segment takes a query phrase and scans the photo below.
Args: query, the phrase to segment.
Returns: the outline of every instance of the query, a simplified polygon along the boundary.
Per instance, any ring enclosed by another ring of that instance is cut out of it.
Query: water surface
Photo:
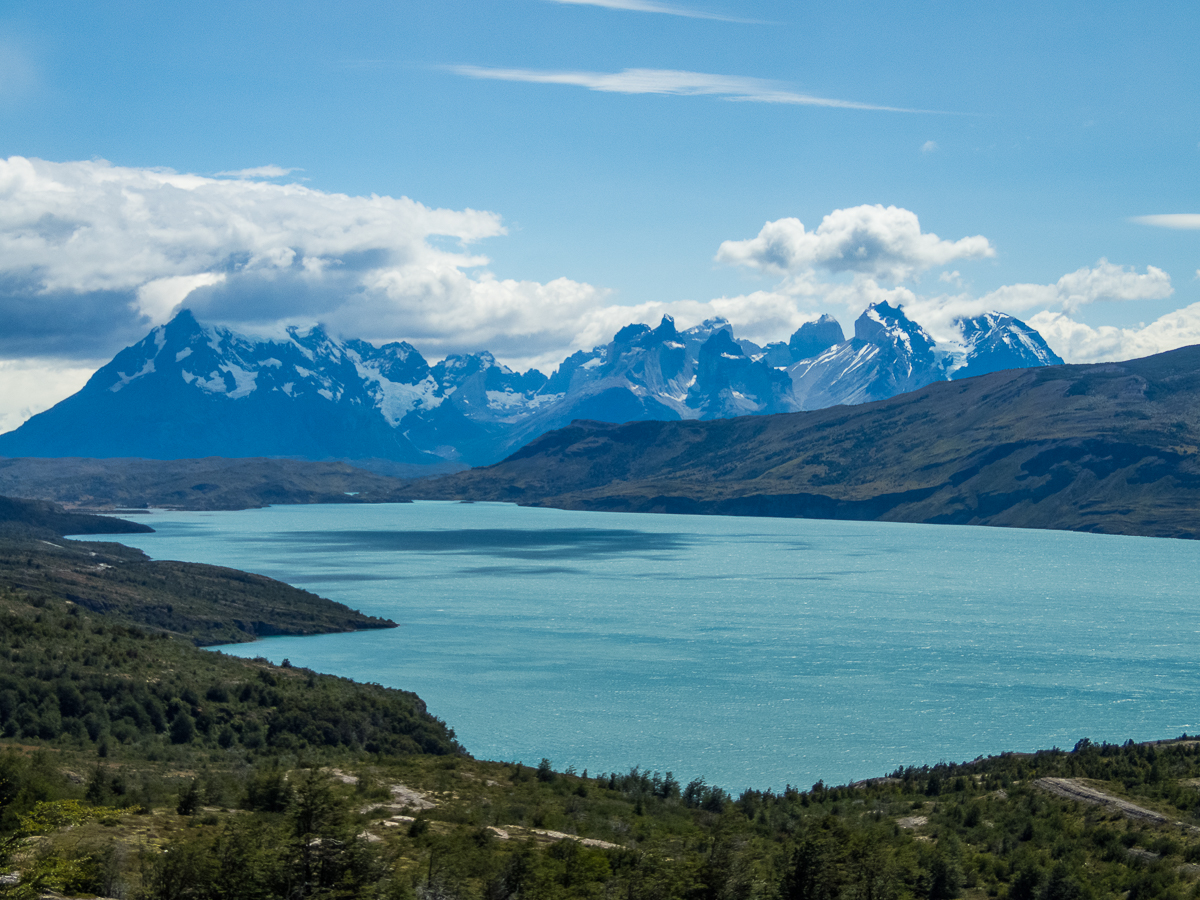
[[[758,518],[632,515],[527,509],[501,504],[418,503],[390,505],[290,506],[239,512],[154,514],[156,534],[118,536],[152,556],[220,564],[266,574],[402,624],[398,630],[270,640],[222,649],[417,691],[476,756],[606,771],[640,765],[688,780],[699,775],[733,790],[842,782],[883,774],[898,766],[1094,740],[1143,740],[1199,731],[1200,542],[1026,530]]]

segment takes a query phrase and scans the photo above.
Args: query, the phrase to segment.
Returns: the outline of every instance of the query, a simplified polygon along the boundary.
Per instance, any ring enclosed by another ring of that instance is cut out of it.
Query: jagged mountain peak
[[[912,320],[904,313],[902,305],[893,306],[884,301],[871,304],[859,317],[855,323],[855,337],[860,340],[875,343],[882,343],[899,341],[909,345],[914,353],[920,353],[925,348],[931,351],[936,343],[921,326]]]
[[[1008,314],[997,312],[986,312],[974,317],[959,317],[954,323],[961,335],[961,342],[950,350],[950,378],[955,380],[1012,368],[1062,364],[1063,360],[1049,347],[1039,333],[1022,321]]]
[[[728,354],[738,357],[746,356],[741,346],[734,338],[731,330],[720,329],[713,332],[700,348],[701,355]]]
[[[791,360],[796,362],[817,357],[832,347],[842,343],[845,339],[843,330],[837,319],[827,313],[821,315],[817,320],[805,323],[792,334],[786,346],[791,355]]]

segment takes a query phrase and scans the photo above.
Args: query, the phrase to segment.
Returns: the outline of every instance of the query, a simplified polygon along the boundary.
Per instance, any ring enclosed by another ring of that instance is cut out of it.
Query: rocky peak
[[[793,362],[817,357],[830,348],[845,341],[844,333],[838,320],[828,314],[822,314],[816,321],[804,323],[791,337],[787,345]]]

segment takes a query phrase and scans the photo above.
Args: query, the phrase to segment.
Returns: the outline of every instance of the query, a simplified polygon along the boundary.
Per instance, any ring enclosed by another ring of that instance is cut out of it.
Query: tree
[[[200,793],[198,779],[194,778],[186,785],[179,788],[178,801],[176,808],[178,814],[184,816],[193,816],[200,807]]]
[[[170,737],[173,744],[188,744],[194,737],[196,733],[195,722],[187,712],[181,710],[175,717],[170,726]]]
[[[812,838],[805,838],[796,847],[782,881],[780,895],[782,900],[831,900],[836,894],[836,886],[833,882],[833,872],[828,857],[828,851],[822,844]]]

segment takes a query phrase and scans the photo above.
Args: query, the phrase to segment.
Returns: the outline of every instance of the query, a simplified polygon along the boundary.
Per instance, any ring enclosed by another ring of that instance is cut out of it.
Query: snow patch
[[[219,371],[210,372],[210,377],[206,379],[196,376],[196,385],[207,392],[212,393],[226,393],[229,387]]]
[[[359,354],[348,350],[347,355],[354,363],[359,376],[366,382],[374,400],[374,404],[391,426],[396,427],[410,411],[417,408],[432,409],[439,406],[444,398],[437,395],[438,386],[432,375],[428,375],[421,381],[415,384],[408,384],[389,380],[376,369],[362,362]]]
[[[155,372],[154,360],[152,358],[146,360],[141,370],[132,375],[128,375],[118,372],[118,382],[112,385],[109,390],[115,393],[119,391],[125,386],[136,379]]]
[[[229,399],[237,399],[248,395],[256,389],[256,380],[258,373],[248,371],[234,364],[221,365],[221,369],[231,375],[235,382],[235,389],[228,392]]]

